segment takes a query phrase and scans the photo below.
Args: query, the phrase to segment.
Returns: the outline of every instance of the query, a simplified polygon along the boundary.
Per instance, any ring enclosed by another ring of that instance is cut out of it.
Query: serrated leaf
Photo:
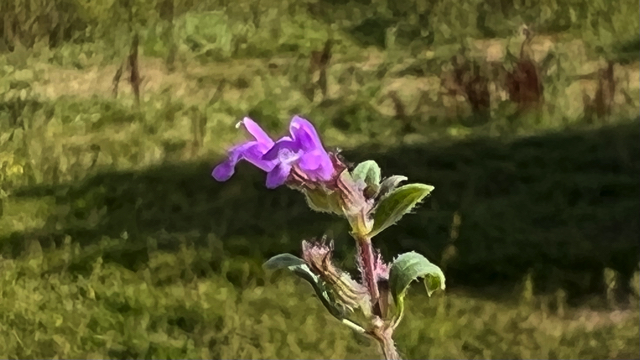
[[[379,191],[377,195],[380,198],[382,198],[395,189],[396,189],[399,184],[404,181],[408,180],[407,176],[398,175],[394,175],[386,179],[381,182]]]
[[[374,211],[374,224],[369,236],[372,237],[399,221],[404,215],[413,209],[416,205],[433,191],[434,187],[429,185],[419,184],[408,184],[394,190],[380,200]]]
[[[287,268],[296,275],[310,283],[314,290],[317,296],[328,311],[339,320],[343,320],[345,315],[341,309],[333,301],[326,290],[324,282],[319,277],[313,273],[302,259],[290,254],[280,254],[273,257],[263,264],[264,269],[275,270]]]
[[[441,269],[432,263],[422,255],[415,252],[410,252],[401,255],[395,260],[391,266],[389,274],[389,287],[396,306],[396,317],[398,322],[404,311],[404,297],[411,282],[423,277],[428,296],[431,296],[434,291],[438,289],[445,290],[445,277]]]
[[[379,185],[381,178],[381,172],[380,168],[376,162],[372,160],[368,160],[361,163],[357,165],[355,169],[352,172],[352,176],[355,181],[362,180],[368,185]]]
[[[391,265],[389,278],[390,288],[395,300],[398,295],[403,293],[411,282],[419,278],[424,278],[428,295],[431,296],[434,291],[440,289],[445,290],[445,278],[441,269],[436,265],[430,262],[427,258],[420,254],[412,251],[407,253],[401,254]]]

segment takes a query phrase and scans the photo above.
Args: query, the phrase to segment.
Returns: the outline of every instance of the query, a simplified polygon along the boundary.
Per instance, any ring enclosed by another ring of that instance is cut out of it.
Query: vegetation
[[[408,316],[395,337],[406,358],[636,358],[640,355],[638,291],[640,187],[638,33],[637,2],[572,1],[389,1],[147,0],[6,0],[0,8],[0,358],[374,358],[377,347],[350,333],[321,309],[310,286],[290,276],[264,273],[263,260],[282,252],[299,253],[299,241],[327,234],[335,238],[337,258],[353,259],[345,226],[339,219],[310,212],[301,196],[287,189],[265,190],[263,174],[241,165],[233,181],[219,185],[209,175],[227,147],[240,139],[234,124],[248,114],[269,131],[280,131],[293,114],[303,114],[314,122],[328,145],[341,148],[348,162],[374,159],[387,173],[434,185],[436,190],[420,209],[375,239],[385,256],[415,250],[441,266],[447,277],[447,292],[428,297],[409,292]],[[340,267],[355,269],[349,260]]]

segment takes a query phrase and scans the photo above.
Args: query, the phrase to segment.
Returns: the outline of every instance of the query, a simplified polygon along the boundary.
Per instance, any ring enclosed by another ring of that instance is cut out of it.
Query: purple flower
[[[333,162],[324,148],[314,127],[309,121],[298,116],[294,116],[290,124],[291,137],[285,136],[274,142],[257,123],[246,116],[238,125],[243,125],[255,139],[235,146],[228,150],[228,159],[214,168],[212,175],[217,181],[227,181],[234,173],[236,164],[241,160],[246,160],[264,171],[268,173],[266,183],[267,188],[275,188],[285,183],[291,172],[295,168],[298,175],[309,181],[327,181],[331,179],[335,171]]]
[[[271,172],[277,164],[276,161],[264,160],[262,156],[274,146],[275,142],[264,131],[258,124],[246,116],[242,121],[238,123],[238,127],[242,124],[246,129],[255,139],[254,141],[249,141],[235,146],[228,150],[228,158],[213,169],[212,175],[216,180],[221,182],[226,181],[234,174],[236,164],[241,160],[245,160],[266,172]]]
[[[274,188],[285,183],[291,172],[294,167],[304,176],[311,181],[327,181],[331,179],[335,171],[333,163],[327,152],[324,148],[317,132],[314,127],[309,121],[298,116],[294,116],[290,124],[290,130],[291,138],[284,137],[276,142],[270,150],[265,153],[262,159],[277,164],[268,172],[267,179],[267,188]]]

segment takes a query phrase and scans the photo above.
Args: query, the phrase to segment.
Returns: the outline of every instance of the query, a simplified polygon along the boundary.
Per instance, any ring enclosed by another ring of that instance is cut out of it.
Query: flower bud
[[[337,180],[337,185],[339,189],[341,197],[343,210],[353,230],[352,231],[357,234],[366,234],[370,232],[373,225],[372,219],[368,216],[373,206],[373,202],[365,196],[364,192],[366,185],[363,181],[355,181],[346,169]]]
[[[320,277],[326,284],[327,290],[330,291],[335,301],[349,311],[353,312],[355,308],[368,306],[369,301],[366,288],[352,279],[349,274],[339,269],[332,263],[333,241],[326,245],[324,241],[318,242],[311,242],[303,241],[302,246],[302,257],[313,273]],[[365,307],[362,311],[366,311]]]

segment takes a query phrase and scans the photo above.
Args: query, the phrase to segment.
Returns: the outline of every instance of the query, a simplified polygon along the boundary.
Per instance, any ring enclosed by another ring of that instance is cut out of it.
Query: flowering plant
[[[408,178],[397,174],[382,180],[380,167],[373,161],[365,161],[349,170],[336,154],[326,151],[315,128],[308,120],[294,115],[289,128],[291,134],[274,141],[253,119],[245,118],[237,126],[244,126],[254,139],[231,148],[225,161],[214,168],[212,175],[218,182],[231,179],[237,162],[244,160],[267,172],[266,187],[273,188],[284,185],[302,192],[311,208],[316,211],[332,213],[346,218],[352,228],[350,234],[355,239],[360,280],[356,281],[346,272],[336,267],[332,261],[333,241],[302,241],[302,258],[289,254],[280,254],[269,259],[264,266],[272,270],[286,268],[310,283],[321,302],[334,317],[355,331],[375,339],[379,343],[384,359],[400,359],[392,337],[404,314],[404,299],[409,283],[423,277],[428,296],[438,289],[445,289],[445,280],[442,270],[414,251],[402,254],[389,264],[384,261],[379,251],[372,246],[372,238],[398,221],[435,189],[429,185],[416,183],[398,186]],[[362,319],[361,324],[353,319],[357,316]]]

